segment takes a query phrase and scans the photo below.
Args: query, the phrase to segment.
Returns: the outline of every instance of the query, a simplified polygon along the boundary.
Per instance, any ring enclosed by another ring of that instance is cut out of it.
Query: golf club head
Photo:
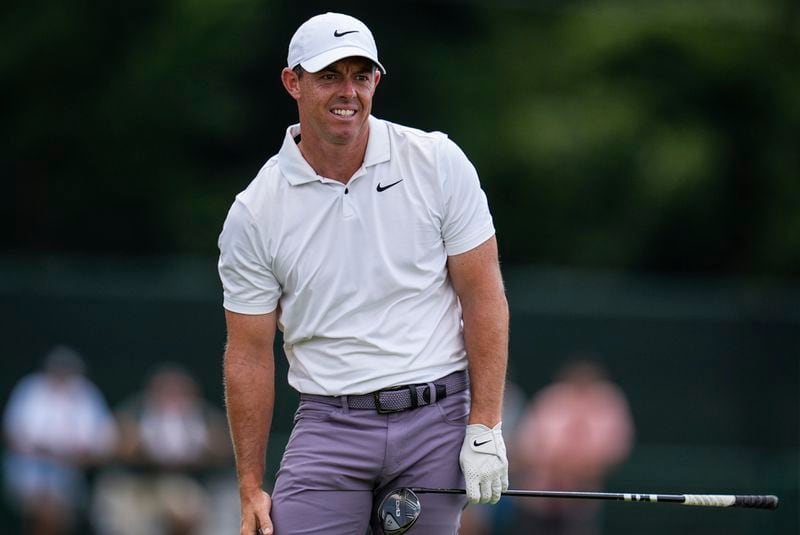
[[[377,511],[381,527],[385,535],[399,535],[404,533],[410,529],[414,524],[419,516],[421,509],[421,505],[419,499],[415,493],[407,488],[402,488],[391,491],[381,502]]]

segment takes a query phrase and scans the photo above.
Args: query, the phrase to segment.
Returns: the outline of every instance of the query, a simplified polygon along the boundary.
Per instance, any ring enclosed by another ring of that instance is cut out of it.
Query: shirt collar
[[[320,178],[302,155],[294,139],[300,132],[300,124],[295,124],[288,127],[282,146],[278,154],[278,164],[281,171],[291,185],[299,185],[319,180]],[[370,115],[369,120],[370,133],[364,159],[364,168],[390,160],[390,147],[388,131],[388,126],[385,122]]]

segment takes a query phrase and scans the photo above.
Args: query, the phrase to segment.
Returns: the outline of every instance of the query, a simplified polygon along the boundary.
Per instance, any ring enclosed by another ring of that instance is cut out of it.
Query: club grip
[[[779,501],[778,497],[773,495],[737,495],[735,498],[734,507],[757,508],[774,510],[778,507]]]

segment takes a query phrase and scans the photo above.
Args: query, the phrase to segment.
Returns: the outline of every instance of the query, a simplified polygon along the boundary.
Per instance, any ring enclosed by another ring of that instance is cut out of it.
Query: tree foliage
[[[775,0],[642,2],[619,0],[599,2],[478,3],[474,2],[404,2],[371,7],[357,3],[339,8],[361,18],[374,29],[388,74],[379,87],[375,113],[389,120],[446,132],[466,150],[478,168],[491,202],[505,261],[619,269],[789,277],[800,275],[800,71],[798,63],[798,12],[793,3]],[[7,250],[20,253],[213,254],[222,221],[234,194],[245,186],[265,160],[277,151],[286,126],[296,119],[295,109],[278,82],[290,36],[302,19],[328,8],[241,0],[213,1],[162,0],[79,5],[43,0],[5,5],[0,23],[7,44],[0,52],[3,111],[3,167],[14,187],[7,212],[13,232]]]

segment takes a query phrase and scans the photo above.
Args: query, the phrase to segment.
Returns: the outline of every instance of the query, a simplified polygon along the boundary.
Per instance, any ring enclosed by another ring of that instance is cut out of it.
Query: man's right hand
[[[273,529],[270,514],[272,500],[269,494],[260,488],[255,487],[247,489],[240,489],[241,515],[240,535],[272,535]]]

